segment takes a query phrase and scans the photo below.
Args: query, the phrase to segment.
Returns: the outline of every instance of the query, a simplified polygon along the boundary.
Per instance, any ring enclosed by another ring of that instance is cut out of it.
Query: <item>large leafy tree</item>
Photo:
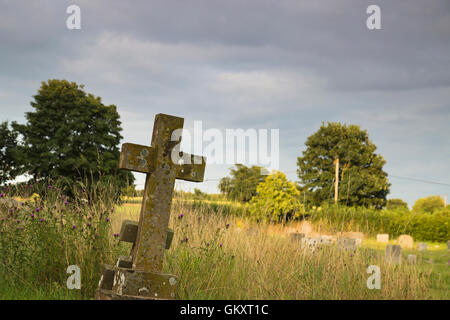
[[[17,140],[18,136],[17,132],[9,128],[8,122],[4,122],[0,124],[0,185],[4,184],[7,180],[12,180],[19,174],[21,169],[20,160],[21,159],[17,145]]]
[[[84,86],[73,82],[55,79],[43,82],[31,105],[35,110],[26,114],[27,123],[24,125],[13,123],[14,128],[23,135],[23,148],[26,172],[36,179],[64,177],[72,181],[79,179],[89,179],[115,175],[120,188],[126,184],[133,184],[134,176],[128,172],[118,172],[118,164],[120,153],[119,149],[121,126],[118,113],[114,105],[104,105],[100,98],[84,91]]]
[[[386,209],[391,210],[409,210],[408,204],[404,201],[401,199],[388,199],[386,205]]]
[[[265,168],[257,166],[248,167],[242,164],[236,164],[234,168],[231,168],[230,173],[231,177],[225,177],[220,180],[219,185],[219,189],[222,193],[226,194],[228,198],[239,201],[248,202],[256,194],[256,190],[257,186],[260,182],[264,181],[265,176],[264,174],[266,170]]]
[[[423,212],[432,213],[437,210],[445,207],[445,203],[443,199],[440,196],[436,195],[418,199],[414,204],[413,208],[411,209],[415,212]]]
[[[287,179],[285,174],[279,171],[275,171],[266,177],[266,179],[257,186],[257,194],[250,200],[251,208],[251,214],[257,219],[284,223],[290,219],[300,217],[301,214],[304,214],[304,208],[300,201],[300,192],[295,184]]]
[[[306,149],[297,161],[298,168],[297,172],[303,190],[309,195],[308,200],[315,205],[319,205],[324,202],[332,202],[334,197],[335,159],[339,158],[339,185],[338,198],[340,204],[351,206],[362,206],[380,208],[386,205],[386,197],[389,192],[390,184],[387,178],[387,173],[383,171],[385,161],[381,155],[375,153],[376,147],[369,139],[367,131],[355,125],[344,125],[340,123],[323,123],[317,132],[308,137],[306,144]]]

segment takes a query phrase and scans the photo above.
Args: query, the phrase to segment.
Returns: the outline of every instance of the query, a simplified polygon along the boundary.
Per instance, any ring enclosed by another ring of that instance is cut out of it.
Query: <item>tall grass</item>
[[[270,225],[258,225],[246,220],[227,215],[211,214],[207,206],[194,208],[181,201],[173,202],[170,226],[175,232],[172,248],[166,254],[164,271],[179,276],[178,299],[425,299],[431,297],[429,277],[431,272],[405,264],[398,266],[385,263],[383,252],[362,248],[352,252],[339,250],[335,246],[321,247],[313,252],[301,249],[300,244],[282,235],[269,232],[274,228]],[[382,281],[381,290],[368,290],[366,283],[369,276],[366,272],[368,265],[379,265],[382,271],[381,277]],[[116,213],[125,219],[138,218],[139,206],[124,206]],[[119,219],[117,219],[113,229],[119,229]],[[247,231],[250,227],[252,232]]]
[[[20,202],[0,203],[0,285],[4,288],[3,296],[9,292],[17,293],[26,290],[32,295],[41,296],[40,290],[60,291],[60,297],[85,298],[92,297],[101,273],[102,263],[111,262],[116,244],[110,230],[110,217],[114,207],[114,201],[110,196],[114,190],[113,185],[101,181],[88,186],[80,182],[73,186],[74,197],[68,198],[62,193],[57,181],[54,185],[48,184],[44,189],[38,190],[33,198],[24,198],[29,194],[17,195]],[[73,291],[69,293],[65,285],[68,277],[66,270],[69,265],[77,265],[81,268],[82,286],[81,291]]]

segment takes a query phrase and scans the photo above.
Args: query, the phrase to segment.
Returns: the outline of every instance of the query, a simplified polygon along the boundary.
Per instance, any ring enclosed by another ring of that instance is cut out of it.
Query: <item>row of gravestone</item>
[[[400,235],[397,240],[397,241],[402,248],[409,249],[413,249],[414,247],[414,238],[408,235]],[[388,243],[389,239],[389,235],[387,234],[378,234],[377,237],[377,242],[386,243]],[[418,242],[417,247],[418,251],[426,251],[427,249],[427,244],[423,242]],[[447,244],[448,244],[448,248],[450,249],[450,239]]]
[[[319,235],[315,237],[310,237],[302,233],[290,233],[289,236],[292,240],[300,242],[302,248],[306,248],[314,251],[318,246],[325,245],[329,245],[336,244],[338,248],[349,250],[356,250],[357,247],[361,246],[362,239],[343,237],[337,237],[326,235]]]

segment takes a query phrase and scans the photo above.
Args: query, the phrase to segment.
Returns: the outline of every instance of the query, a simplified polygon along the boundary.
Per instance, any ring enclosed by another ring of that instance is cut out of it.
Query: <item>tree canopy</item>
[[[19,151],[17,147],[17,140],[18,136],[17,132],[9,128],[8,122],[4,122],[0,124],[0,186],[9,180],[13,180],[20,172],[21,168],[20,163],[20,158]]]
[[[408,204],[406,202],[401,199],[388,199],[386,205],[386,209],[391,210],[400,209],[404,209],[409,210]]]
[[[257,194],[250,200],[252,217],[253,216],[259,219],[263,219],[275,222],[281,222],[285,223],[289,219],[298,217],[304,212],[304,208],[300,201],[300,193],[295,184],[287,179],[284,173],[277,171],[267,176],[266,179],[257,186]]]
[[[436,195],[418,199],[415,203],[412,209],[415,212],[423,212],[432,213],[437,210],[445,207],[445,204],[443,200],[440,196]]]
[[[14,123],[13,127],[23,136],[23,149],[25,170],[36,179],[63,177],[73,180],[81,178],[92,178],[96,179],[102,176],[117,174],[120,186],[134,182],[134,176],[129,172],[117,172],[120,153],[118,146],[122,137],[120,133],[122,129],[117,110],[115,105],[104,105],[100,98],[84,91],[84,86],[73,82],[55,79],[42,82],[41,86],[31,103],[34,110],[26,113],[27,124],[21,124]]]
[[[375,153],[376,147],[369,139],[367,131],[361,130],[359,126],[328,122],[330,123],[324,124],[313,134],[307,138],[305,151],[297,160],[298,168],[297,172],[300,179],[302,189],[308,194],[307,200],[316,206],[324,202],[332,202],[334,195],[335,159],[339,157],[339,187],[338,198],[340,204],[351,206],[362,206],[380,208],[386,204],[386,197],[389,192],[390,184],[387,178],[387,173],[383,171],[385,161],[381,155]]]
[[[242,164],[236,164],[235,167],[230,169],[230,173],[231,177],[225,177],[221,179],[218,186],[220,191],[225,194],[228,198],[239,201],[248,202],[256,194],[256,190],[257,186],[260,182],[264,181],[265,175],[263,174],[266,169],[262,167],[256,166],[248,167]]]

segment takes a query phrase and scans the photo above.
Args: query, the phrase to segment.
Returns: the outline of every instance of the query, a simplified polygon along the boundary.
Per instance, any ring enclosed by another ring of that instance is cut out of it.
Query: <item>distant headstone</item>
[[[342,238],[342,237],[337,239],[337,244],[338,248],[348,250],[355,250],[357,246],[357,242],[356,239],[350,238]]]
[[[400,235],[398,239],[398,241],[399,245],[403,248],[412,249],[414,245],[414,241],[412,237],[408,235]]]
[[[421,251],[426,251],[427,249],[427,244],[422,242],[418,243],[418,250]]]
[[[417,259],[416,255],[410,254],[407,256],[407,260],[408,264],[415,264],[417,263]]]
[[[319,239],[320,244],[330,245],[331,244],[335,243],[336,241],[335,237],[327,235],[321,235],[320,234]]]
[[[317,248],[319,243],[319,239],[317,238],[310,238],[306,236],[304,237],[303,237],[301,241],[301,245],[303,249],[308,249],[312,251],[313,251]]]
[[[289,238],[294,241],[301,241],[305,236],[305,234],[301,233],[289,233]]]
[[[302,233],[306,235],[310,234],[313,230],[312,225],[309,221],[302,221],[300,224],[300,233]]]
[[[389,239],[389,234],[377,234],[377,242],[388,243]]]
[[[400,245],[387,245],[386,248],[386,259],[389,263],[390,262],[397,264],[400,264],[401,262],[401,257],[402,249]]]

